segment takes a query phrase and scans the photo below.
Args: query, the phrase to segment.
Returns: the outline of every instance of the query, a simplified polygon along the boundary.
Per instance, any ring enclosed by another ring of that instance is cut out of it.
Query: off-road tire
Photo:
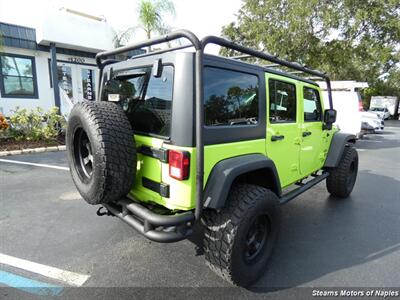
[[[274,247],[278,235],[280,223],[280,208],[278,198],[272,191],[259,186],[248,184],[242,184],[233,187],[231,190],[227,200],[226,206],[219,212],[212,210],[204,212],[202,222],[205,228],[204,243],[204,250],[206,261],[210,268],[227,281],[235,285],[246,287],[255,282],[265,271],[265,267]],[[268,231],[266,240],[255,259],[250,263],[246,261],[244,253],[246,245],[246,238],[251,225],[260,216],[265,216],[268,221]]]
[[[67,149],[70,171],[74,182],[83,199],[90,204],[96,204],[107,203],[115,201],[128,194],[133,185],[136,172],[136,150],[133,131],[131,126],[125,114],[119,104],[115,103],[101,101],[83,101],[74,106],[69,116],[66,138]],[[90,177],[86,171],[87,164],[83,167],[79,154],[85,150],[78,150],[80,144],[78,142],[85,133],[85,137],[89,142],[89,147],[85,144],[88,150],[90,147],[90,152],[92,159]]]
[[[356,150],[353,146],[346,146],[343,153],[339,163],[337,167],[330,169],[330,174],[326,181],[326,186],[328,191],[332,196],[340,198],[345,198],[349,196],[353,189],[356,181],[358,169],[358,154]]]

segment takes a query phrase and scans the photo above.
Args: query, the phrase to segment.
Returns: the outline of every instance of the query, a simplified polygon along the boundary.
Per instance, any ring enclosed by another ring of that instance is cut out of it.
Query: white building
[[[38,28],[32,28],[0,22],[0,29],[2,36],[2,45],[0,51],[0,111],[7,116],[17,107],[32,108],[41,107],[47,110],[53,106],[58,106],[63,114],[68,113],[73,104],[79,101],[97,99],[97,90],[98,73],[95,58],[96,53],[114,48],[114,31],[104,18],[93,16],[73,10],[63,8],[45,16]]]

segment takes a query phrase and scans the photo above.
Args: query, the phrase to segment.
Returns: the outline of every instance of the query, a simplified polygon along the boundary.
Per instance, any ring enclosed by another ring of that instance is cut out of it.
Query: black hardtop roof
[[[214,60],[233,65],[244,66],[242,67],[250,68],[256,70],[261,70],[265,72],[290,78],[296,80],[308,83],[319,87],[318,83],[309,79],[298,76],[281,70],[274,69],[264,66],[257,64],[242,61],[242,60],[235,59],[231,57],[227,57],[219,55],[207,54],[205,52],[204,57],[209,59]]]

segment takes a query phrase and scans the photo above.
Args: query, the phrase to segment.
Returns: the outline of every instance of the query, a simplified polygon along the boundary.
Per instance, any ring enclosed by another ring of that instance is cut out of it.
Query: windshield
[[[173,66],[163,66],[161,77],[154,77],[152,74],[152,67],[149,67],[122,72],[113,74],[113,78],[105,84],[102,96],[102,101],[119,101],[127,115],[132,127],[136,133],[166,137],[170,137],[171,114],[173,90]]]

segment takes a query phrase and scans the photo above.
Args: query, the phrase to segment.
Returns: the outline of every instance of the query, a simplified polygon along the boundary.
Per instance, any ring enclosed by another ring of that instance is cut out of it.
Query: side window
[[[250,74],[211,67],[206,67],[204,74],[204,120],[206,126],[226,126],[249,125],[254,125],[258,123],[259,115],[258,76]]]
[[[319,92],[315,89],[307,87],[303,87],[303,97],[304,117],[304,121],[306,122],[310,122],[321,121],[322,119],[322,110],[320,100]]]
[[[272,79],[269,79],[269,99],[270,103],[269,110],[269,119],[271,123],[296,122],[296,89],[294,84],[284,82]]]

